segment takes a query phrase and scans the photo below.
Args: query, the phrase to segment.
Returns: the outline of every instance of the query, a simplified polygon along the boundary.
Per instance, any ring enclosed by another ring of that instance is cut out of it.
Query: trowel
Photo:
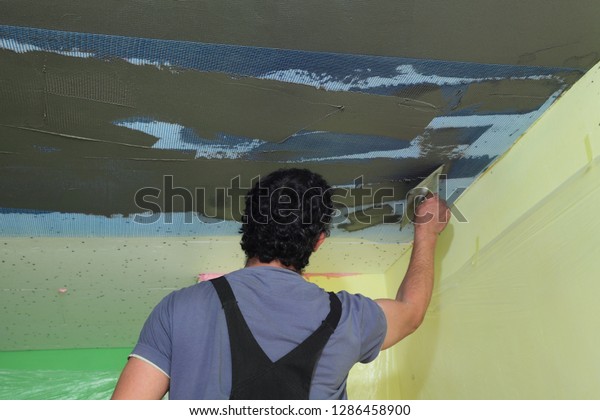
[[[441,165],[414,188],[409,191],[406,198],[406,204],[404,213],[400,225],[400,229],[402,229],[409,223],[414,222],[415,216],[415,210],[421,202],[433,194],[439,194],[439,179],[443,172],[445,165]]]

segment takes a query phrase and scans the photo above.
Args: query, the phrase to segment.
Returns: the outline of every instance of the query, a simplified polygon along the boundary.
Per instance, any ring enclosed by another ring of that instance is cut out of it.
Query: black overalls
[[[341,314],[341,303],[339,299],[334,293],[330,292],[330,312],[319,328],[297,347],[275,362],[271,361],[259,345],[248,327],[243,317],[231,288],[224,276],[211,281],[217,292],[225,312],[229,335],[232,361],[232,387],[230,399],[261,400],[270,399],[274,400],[283,399],[293,400],[298,399],[308,399],[313,372],[322,350],[338,324]]]

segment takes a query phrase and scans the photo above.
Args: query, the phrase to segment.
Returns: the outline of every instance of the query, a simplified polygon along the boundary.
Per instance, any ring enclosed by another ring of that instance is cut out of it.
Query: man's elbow
[[[419,309],[421,308],[413,310],[411,315],[407,321],[407,329],[409,332],[407,335],[415,332],[423,323],[425,319],[426,309]]]
[[[417,330],[423,324],[427,307],[400,300],[380,299],[377,302],[382,308],[386,317],[388,330],[384,342],[382,349],[389,348]]]
[[[422,321],[418,322],[417,320],[416,322],[410,323],[407,327],[407,336],[412,334],[422,325]]]

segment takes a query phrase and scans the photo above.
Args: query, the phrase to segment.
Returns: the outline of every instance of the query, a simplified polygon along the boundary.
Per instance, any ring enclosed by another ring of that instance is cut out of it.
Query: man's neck
[[[297,273],[299,272],[294,268],[295,267],[282,265],[279,260],[274,260],[268,263],[261,262],[258,258],[254,257],[247,260],[245,267],[249,267],[268,266],[278,268],[282,268],[290,270]]]

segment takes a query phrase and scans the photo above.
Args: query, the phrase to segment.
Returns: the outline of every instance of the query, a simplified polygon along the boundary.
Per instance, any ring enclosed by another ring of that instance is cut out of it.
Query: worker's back
[[[310,394],[310,388],[314,371],[323,349],[338,325],[341,314],[341,302],[334,292],[329,292],[330,310],[327,316],[316,330],[296,347],[279,359],[273,361],[268,358],[250,330],[240,310],[235,297],[225,276],[210,281],[219,295],[226,318],[229,337],[232,366],[232,390],[229,399],[244,400],[291,400],[308,399]]]
[[[170,399],[230,399],[232,381],[230,343],[225,315],[219,298],[213,286],[206,282],[170,294],[153,312],[142,331],[139,342],[133,352],[136,356],[150,361],[170,376]],[[317,330],[330,311],[329,294],[290,270],[272,267],[259,266],[245,268],[226,275],[244,318],[257,342],[271,361],[279,360]],[[385,335],[385,318],[381,309],[374,301],[361,296],[341,292],[336,295],[340,298],[342,309],[340,321],[323,349],[313,376],[309,395],[311,399],[346,399],[346,380],[349,369],[358,361],[368,362],[376,358]]]

